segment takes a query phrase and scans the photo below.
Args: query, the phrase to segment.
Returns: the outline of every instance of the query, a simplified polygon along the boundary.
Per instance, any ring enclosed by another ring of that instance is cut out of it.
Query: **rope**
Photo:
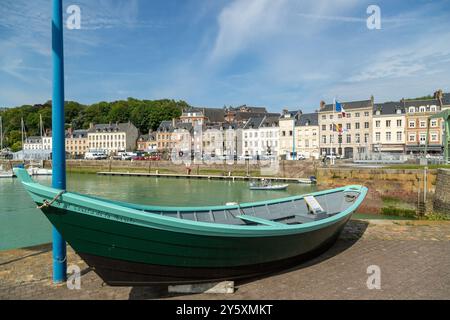
[[[44,200],[43,204],[41,206],[37,206],[38,210],[39,209],[45,208],[51,206],[64,192],[65,194],[65,190],[60,191],[49,203],[47,200]]]
[[[53,260],[58,262],[59,263],[63,263],[67,261],[67,253],[62,260],[54,258]]]

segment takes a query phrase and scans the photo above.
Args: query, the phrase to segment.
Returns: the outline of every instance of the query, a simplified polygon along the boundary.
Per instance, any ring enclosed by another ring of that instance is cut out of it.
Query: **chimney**
[[[326,104],[325,101],[321,100],[323,101],[320,101],[320,109],[318,110],[323,111],[324,109]]]
[[[175,129],[176,124],[176,120],[174,117],[172,120],[172,125]]]
[[[374,97],[375,96],[371,95],[371,101],[372,107],[374,104]]]
[[[434,94],[434,98],[439,101],[440,108],[442,111],[443,103],[443,93],[442,89],[437,90]]]
[[[91,129],[95,126],[94,125],[91,121],[89,124],[89,129]]]

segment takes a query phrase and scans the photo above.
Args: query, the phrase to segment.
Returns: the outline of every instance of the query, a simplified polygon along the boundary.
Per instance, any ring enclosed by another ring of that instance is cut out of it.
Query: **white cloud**
[[[258,40],[262,40],[276,31],[287,2],[287,0],[238,0],[223,9],[218,18],[219,30],[211,56],[212,61],[235,54],[251,45]]]
[[[394,78],[408,78],[415,77],[419,79],[422,75],[435,73],[450,67],[450,48],[447,43],[450,43],[450,32],[445,29],[433,28],[433,29],[419,36],[414,43],[400,44],[394,48],[388,48],[375,55],[362,70],[349,77],[348,82],[370,81],[372,80]],[[439,34],[439,41],[432,35]]]

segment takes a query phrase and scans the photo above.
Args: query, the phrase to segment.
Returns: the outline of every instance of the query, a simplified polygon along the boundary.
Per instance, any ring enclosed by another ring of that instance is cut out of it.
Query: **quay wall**
[[[436,192],[434,198],[433,207],[433,211],[435,212],[444,214],[450,217],[450,170],[442,169],[438,169],[436,185]]]
[[[278,174],[275,176],[291,178],[306,178],[313,175],[317,177],[319,190],[353,184],[363,185],[369,187],[369,193],[359,212],[370,213],[381,213],[386,199],[398,199],[413,206],[417,204],[419,196],[423,196],[424,176],[424,169],[400,169],[341,167],[320,167],[320,161],[288,161],[284,160],[279,162]],[[131,161],[109,160],[67,160],[67,172],[90,172],[111,171],[157,173],[187,174],[187,167],[182,164],[175,164],[169,161]],[[231,165],[224,163],[191,165],[191,174],[238,175],[245,175],[247,170],[247,163],[240,163]],[[432,202],[436,187],[437,170],[427,170],[427,191],[428,197]],[[444,187],[439,189],[439,198],[435,202],[438,208],[443,203],[448,203],[448,197],[449,183],[447,175],[439,180]],[[272,176],[264,171],[259,163],[251,163],[248,167],[249,172],[251,176]],[[3,167],[7,168],[20,162],[3,161]],[[44,167],[51,167],[51,161],[44,161]]]
[[[370,189],[366,198],[358,212],[371,213],[382,213],[382,208],[386,206],[385,201],[396,199],[402,202],[407,203],[412,207],[416,207],[419,196],[421,200],[423,196],[425,174],[423,169],[389,169],[377,168],[371,169],[349,168],[318,168],[316,173],[319,189],[323,189],[337,187],[352,184],[364,185]],[[427,181],[426,185],[428,198],[432,200],[436,187],[436,182],[437,170],[427,170],[426,177]]]

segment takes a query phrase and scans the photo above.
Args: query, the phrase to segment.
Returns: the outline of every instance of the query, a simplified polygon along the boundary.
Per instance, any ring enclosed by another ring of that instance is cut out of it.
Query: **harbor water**
[[[113,176],[100,176],[93,174],[71,174],[67,175],[67,188],[71,191],[123,201],[142,204],[170,206],[193,206],[220,205],[229,202],[237,202],[242,203],[272,199],[294,195],[309,193],[315,190],[315,186],[298,184],[290,184],[286,191],[249,191],[249,183],[242,181],[225,181],[167,178]],[[51,226],[45,217],[28,196],[18,179],[0,179],[0,250],[31,246],[51,242]],[[51,185],[51,176],[35,177],[38,182],[47,185]]]

